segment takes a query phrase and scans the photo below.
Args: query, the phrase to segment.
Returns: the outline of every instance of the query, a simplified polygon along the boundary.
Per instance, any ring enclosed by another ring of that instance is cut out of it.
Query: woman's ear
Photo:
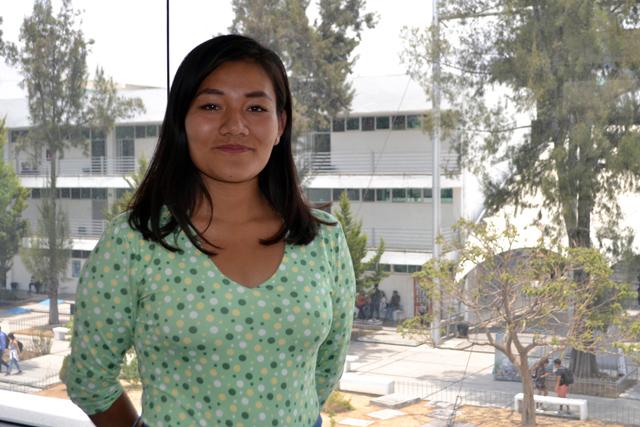
[[[287,115],[285,111],[284,111],[279,115],[278,120],[278,137],[275,143],[276,146],[278,144],[286,126],[287,119]]]

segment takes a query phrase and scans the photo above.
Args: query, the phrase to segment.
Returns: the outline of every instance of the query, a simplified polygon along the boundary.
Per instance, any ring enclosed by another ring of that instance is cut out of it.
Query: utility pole
[[[440,249],[437,240],[440,230],[440,208],[441,204],[440,193],[440,150],[441,128],[440,105],[440,42],[438,0],[432,0],[432,26],[436,43],[435,56],[432,63],[432,111],[433,119],[432,142],[432,160],[433,164],[432,177],[433,240],[432,253],[432,257],[435,263],[438,263],[440,258]],[[441,306],[442,302],[437,279],[436,280],[435,294],[429,296],[432,303],[432,339],[435,346],[440,345],[441,341],[440,325],[441,315]]]

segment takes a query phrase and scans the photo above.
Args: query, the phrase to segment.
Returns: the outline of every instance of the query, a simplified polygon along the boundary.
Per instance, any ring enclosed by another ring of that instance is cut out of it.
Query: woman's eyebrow
[[[196,93],[195,97],[202,95],[225,95],[225,92],[219,89],[213,88],[204,88]],[[265,98],[272,101],[274,100],[264,91],[260,90],[255,90],[257,91],[252,91],[245,94],[245,97],[250,98]]]

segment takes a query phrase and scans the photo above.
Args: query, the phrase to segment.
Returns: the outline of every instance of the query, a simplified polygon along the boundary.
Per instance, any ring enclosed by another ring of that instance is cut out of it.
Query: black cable
[[[167,97],[167,101],[169,97],[170,85],[170,48],[169,44],[170,36],[170,30],[169,32],[170,26],[170,0],[166,0],[166,77]]]

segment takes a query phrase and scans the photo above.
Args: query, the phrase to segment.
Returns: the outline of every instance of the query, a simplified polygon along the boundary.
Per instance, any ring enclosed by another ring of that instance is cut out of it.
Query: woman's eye
[[[209,111],[217,110],[220,108],[219,105],[215,104],[208,103],[201,106],[201,109]]]
[[[258,105],[253,105],[255,106],[250,106],[248,110],[252,112],[266,112],[267,110],[267,109],[263,107]]]

